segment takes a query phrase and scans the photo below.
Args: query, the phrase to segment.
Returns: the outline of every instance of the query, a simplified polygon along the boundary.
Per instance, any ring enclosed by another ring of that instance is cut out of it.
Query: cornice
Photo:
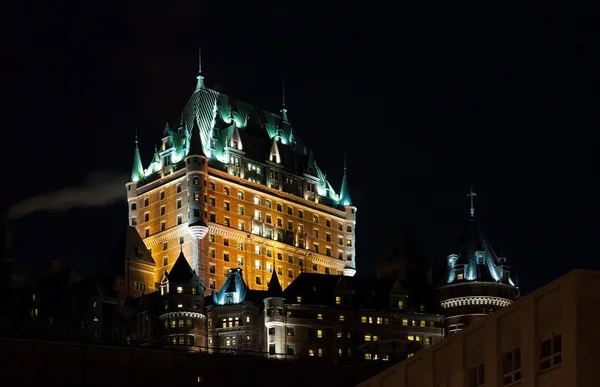
[[[182,318],[180,317],[188,318],[205,319],[206,317],[205,315],[197,312],[182,311],[178,311],[176,312],[170,312],[160,315],[159,318],[160,320],[164,320],[168,318]]]
[[[461,297],[444,300],[440,304],[444,309],[461,306],[475,306],[479,305],[484,306],[493,306],[506,307],[514,302],[510,300],[505,298],[498,297],[482,296],[470,296],[466,297]]]
[[[187,228],[188,227],[187,223],[183,223],[167,230],[159,232],[160,233],[155,234],[143,239],[144,242],[147,248],[150,248],[158,244],[168,241],[168,240],[177,237],[184,236],[188,233]]]

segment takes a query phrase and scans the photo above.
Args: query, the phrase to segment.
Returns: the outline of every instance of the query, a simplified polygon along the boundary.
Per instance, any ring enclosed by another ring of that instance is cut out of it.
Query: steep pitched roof
[[[503,282],[502,275],[498,267],[501,263],[499,258],[473,216],[468,222],[454,247],[452,254],[456,255],[455,267],[464,268],[463,275],[463,281]],[[457,281],[456,268],[449,267],[446,274],[443,279],[443,283],[451,283]],[[514,286],[511,278],[508,278],[507,283]]]
[[[191,281],[196,274],[189,264],[182,250],[170,272],[166,274],[169,281],[175,283],[182,283]]]
[[[189,149],[187,155],[189,156],[193,155],[200,156],[205,156],[206,154],[203,149],[203,146],[200,135],[200,131],[197,120],[194,120],[193,123],[190,136],[190,140]],[[183,115],[182,118],[183,121]]]
[[[230,146],[229,140],[239,133],[239,137],[243,143],[246,156],[261,163],[267,159],[265,152],[269,151],[273,145],[278,150],[285,170],[301,176],[308,165],[308,151],[291,126],[283,110],[281,114],[275,114],[207,88],[199,88],[193,93],[183,111],[185,122],[188,128],[196,126],[203,152],[211,161],[228,162],[225,147]],[[323,204],[334,206],[339,205],[339,198],[325,179],[320,179],[317,192],[323,197]],[[196,127],[191,134],[196,136]],[[277,140],[276,144],[271,143],[273,139]],[[260,140],[261,145],[254,140]]]
[[[242,269],[236,268],[238,269],[231,269],[228,276],[220,290],[212,295],[214,304],[221,305],[225,304],[227,301],[228,295],[231,295],[231,302],[236,303],[244,302],[248,291],[248,287],[242,277]]]
[[[150,252],[146,247],[142,239],[135,228],[131,226],[127,226],[116,246],[109,262],[109,267],[112,269],[124,270],[124,263],[128,260],[135,261],[155,266],[156,264]]]
[[[136,138],[134,154],[134,159],[132,169],[132,173],[130,179],[131,182],[136,182],[142,180],[144,176],[142,163],[141,160],[137,139]]]
[[[389,309],[389,296],[393,292],[398,295],[401,289],[396,285],[396,281],[392,279],[388,279],[365,277],[347,277],[335,275],[328,275],[309,273],[302,273],[283,291],[283,295],[290,303],[296,303],[297,297],[301,296],[302,300],[302,304],[327,306],[336,306],[335,301],[336,291],[351,292],[351,303],[353,307],[368,309]]]
[[[275,295],[281,295],[283,290],[282,289],[281,285],[275,270],[274,269],[270,280],[269,283],[267,291],[270,295],[274,296]]]

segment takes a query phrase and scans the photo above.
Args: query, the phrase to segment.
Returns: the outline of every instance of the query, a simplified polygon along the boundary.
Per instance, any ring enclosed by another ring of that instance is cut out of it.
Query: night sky
[[[495,251],[505,253],[524,294],[577,267],[600,269],[600,256],[594,247],[598,237],[598,149],[600,46],[599,8],[553,8],[552,4],[458,5],[446,2],[401,1],[394,9],[379,2],[321,2],[314,8],[304,1],[295,6],[261,4],[255,8],[234,2],[143,1],[39,2],[15,2],[3,23],[2,148],[5,153],[1,203],[4,214],[21,200],[38,195],[56,205],[52,191],[78,186],[85,179],[101,183],[109,179],[97,201],[116,185],[119,199],[109,205],[58,212],[39,211],[13,220],[16,257],[32,278],[48,271],[48,260],[57,259],[89,275],[106,261],[127,221],[124,174],[130,174],[136,125],[139,129],[140,147],[146,167],[167,121],[175,124],[196,83],[198,46],[202,45],[203,69],[207,86],[267,110],[279,111],[281,102],[281,81],[285,78],[288,118],[338,192],[346,153],[352,200],[358,208],[357,259],[359,274],[372,275],[374,264],[402,226],[427,256],[442,264],[468,218],[468,191],[471,184],[477,193],[476,214]]]

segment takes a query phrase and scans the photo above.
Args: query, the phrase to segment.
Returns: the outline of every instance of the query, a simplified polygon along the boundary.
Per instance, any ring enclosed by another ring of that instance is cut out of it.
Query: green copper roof
[[[164,135],[169,137],[169,148],[160,152],[161,166],[167,156],[172,164],[176,164],[185,157],[192,154],[206,156],[214,167],[227,169],[225,165],[230,163],[229,155],[235,142],[238,151],[243,153],[244,158],[255,161],[258,166],[266,164],[275,142],[280,158],[278,162],[284,172],[301,177],[306,175],[315,177],[316,192],[320,203],[333,207],[341,205],[340,198],[318,166],[314,158],[292,128],[284,105],[279,114],[275,114],[230,97],[202,85],[194,91],[182,112],[181,121],[177,130],[172,130],[167,124]],[[156,157],[146,171],[142,170],[140,162],[136,161],[132,180],[158,172],[161,168]],[[342,188],[346,202],[350,202],[347,184],[343,183]],[[293,188],[286,187],[290,193]],[[139,151],[135,156],[139,160]]]
[[[140,154],[138,146],[137,139],[136,141],[134,155],[134,159],[130,181],[132,182],[136,182],[142,180],[144,175],[143,170]]]
[[[345,169],[344,167],[344,172],[341,187],[339,198],[341,204],[345,206],[350,205],[352,205],[349,190],[347,179],[346,167]]]
[[[197,155],[204,156],[205,154],[203,150],[203,145],[200,139],[200,133],[199,128],[197,122],[194,122],[192,128],[189,142],[189,146],[187,155]]]

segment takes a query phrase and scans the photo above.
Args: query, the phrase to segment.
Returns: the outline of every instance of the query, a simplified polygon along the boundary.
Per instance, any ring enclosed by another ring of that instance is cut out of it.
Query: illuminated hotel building
[[[519,290],[510,275],[509,267],[505,257],[497,255],[476,221],[473,200],[476,195],[472,190],[468,195],[471,199],[470,215],[469,220],[459,240],[455,245],[455,250],[447,258],[447,270],[438,288],[438,297],[443,315],[446,334],[451,335],[463,329],[497,310],[513,303],[519,296]]]
[[[153,282],[146,284],[149,291],[154,290],[165,272],[170,271],[182,247],[185,255],[207,289],[220,289],[232,268],[242,268],[245,280],[251,290],[266,290],[272,272],[276,270],[284,289],[302,272],[351,276],[355,274],[355,238],[356,208],[351,203],[345,170],[339,194],[335,191],[315,162],[312,152],[304,146],[289,122],[284,104],[280,114],[273,114],[205,87],[203,77],[199,74],[196,88],[184,109],[178,127],[172,130],[167,123],[161,143],[148,166],[143,166],[136,140],[133,169],[130,181],[126,186],[129,211],[129,224],[137,229],[156,264]]]

